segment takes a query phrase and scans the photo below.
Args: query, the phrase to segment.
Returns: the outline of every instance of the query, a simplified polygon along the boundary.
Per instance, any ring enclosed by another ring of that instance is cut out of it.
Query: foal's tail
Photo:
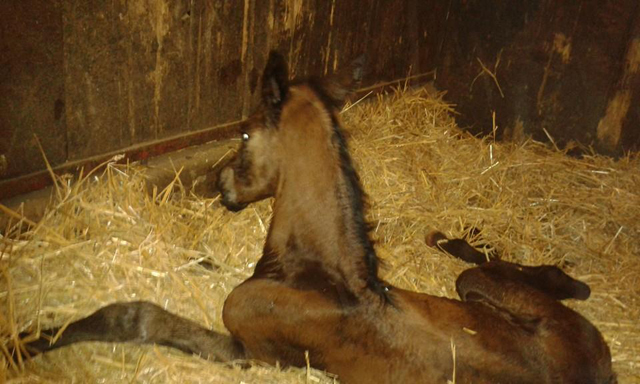
[[[493,261],[500,260],[495,250],[491,250],[484,252],[482,252],[472,246],[465,239],[449,239],[442,233],[438,231],[433,231],[426,236],[425,239],[427,245],[437,248],[461,260],[478,265],[483,264],[489,261]],[[478,231],[475,228],[471,230],[471,235],[476,235]]]

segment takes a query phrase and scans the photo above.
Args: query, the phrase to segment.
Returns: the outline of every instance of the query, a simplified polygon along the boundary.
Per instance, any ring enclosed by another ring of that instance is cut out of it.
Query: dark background
[[[78,165],[108,153],[135,148],[151,148],[152,155],[215,137],[215,127],[245,119],[258,99],[258,78],[270,49],[278,49],[288,56],[292,75],[327,74],[364,52],[369,60],[364,86],[434,71],[436,87],[447,92],[446,99],[457,105],[459,125],[475,133],[491,132],[493,111],[497,114],[498,136],[518,141],[528,137],[547,142],[550,135],[560,149],[572,142],[615,157],[640,146],[640,3],[636,0],[600,1],[424,0],[326,0],[306,1],[247,0],[243,1],[199,0],[2,0],[0,4],[0,189],[5,197],[17,191],[16,185],[26,185],[46,167],[34,136],[38,137],[51,166]],[[188,140],[179,139],[188,133],[209,132]]]

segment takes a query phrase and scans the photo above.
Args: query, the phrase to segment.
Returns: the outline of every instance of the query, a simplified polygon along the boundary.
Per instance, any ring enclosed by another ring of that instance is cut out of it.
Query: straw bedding
[[[461,236],[468,227],[481,228],[483,241],[497,248],[505,259],[526,264],[561,264],[566,271],[591,285],[592,295],[588,301],[567,303],[599,326],[612,350],[615,368],[622,383],[640,383],[640,194],[640,159],[636,156],[616,160],[595,156],[575,159],[537,143],[512,144],[471,137],[454,126],[451,107],[423,89],[404,91],[359,104],[343,112],[343,121],[349,132],[352,152],[370,201],[369,220],[373,223],[378,255],[384,260],[381,275],[395,285],[435,295],[455,297],[454,279],[467,265],[425,246],[424,235],[435,228],[451,236]],[[238,214],[227,212],[216,200],[193,196],[177,179],[163,191],[151,191],[144,180],[144,166],[109,164],[103,174],[84,177],[78,183],[58,178],[58,196],[45,218],[27,233],[14,230],[0,242],[0,338],[0,346],[14,341],[17,332],[68,323],[114,301],[147,299],[215,330],[225,331],[220,317],[223,301],[232,288],[249,276],[260,254],[270,215],[269,201],[257,203]],[[94,382],[333,383],[338,379],[312,369],[282,369],[255,364],[249,369],[207,362],[163,347],[88,343],[58,350],[12,367],[5,358],[0,380],[18,383],[53,382]],[[208,271],[197,262],[207,260],[214,268]]]

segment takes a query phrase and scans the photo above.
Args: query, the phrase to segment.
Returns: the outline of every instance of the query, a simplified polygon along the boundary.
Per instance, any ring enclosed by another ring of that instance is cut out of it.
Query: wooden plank
[[[610,3],[603,3],[595,1],[582,1],[579,7],[562,6],[556,5],[553,9],[554,13],[553,37],[549,36],[547,42],[553,48],[548,50],[551,63],[546,89],[541,97],[548,102],[541,104],[539,130],[545,126],[558,145],[578,141],[585,145],[597,145],[597,129],[598,123],[606,112],[607,99],[621,74],[629,28],[638,0],[620,0]],[[571,49],[567,63],[558,51],[564,53],[567,49]],[[562,44],[563,34],[567,40]]]
[[[448,91],[447,98],[457,105],[459,126],[467,127],[473,133],[492,133],[492,113],[496,112],[499,137],[508,137],[519,140],[529,137],[541,141],[552,141],[561,148],[577,141],[586,146],[597,144],[597,124],[605,113],[610,90],[619,78],[630,25],[638,1],[631,0],[603,3],[595,1],[565,2],[517,2],[495,0],[490,8],[481,0],[452,2],[447,31],[437,78],[437,86]]]
[[[216,141],[164,154],[151,159],[145,166],[144,175],[148,184],[148,192],[153,191],[154,186],[160,192],[176,178],[176,171],[181,171],[179,178],[187,193],[191,191],[201,196],[212,197],[218,193],[215,187],[218,167],[223,163],[223,158],[235,149],[240,140],[230,140],[226,141]],[[43,216],[55,193],[52,186],[37,191],[7,199],[0,199],[0,204],[28,220],[27,224],[31,222],[38,222]],[[8,214],[5,209],[0,209],[0,233],[6,231],[11,223],[15,223],[20,219]]]
[[[224,125],[150,142],[139,144],[79,160],[66,162],[53,167],[54,173],[58,175],[67,174],[77,174],[81,168],[92,169],[117,155],[125,155],[121,161],[134,161],[145,160],[169,152],[210,141],[227,139],[238,135],[242,122],[232,122]],[[44,188],[51,184],[51,175],[45,170],[5,180],[0,180],[0,201],[14,196]]]
[[[193,83],[193,54],[191,42],[193,24],[191,18],[191,0],[164,0],[156,2],[159,8],[154,16],[158,21],[155,28],[156,40],[158,44],[154,69],[152,73],[154,92],[153,96],[154,120],[157,127],[157,139],[161,139],[166,137],[195,129],[202,129],[205,125],[194,127],[189,126],[189,98],[188,85]],[[139,141],[148,140],[148,137],[140,137]],[[209,122],[209,125],[221,123],[217,122]]]
[[[458,124],[476,134],[491,130],[492,112],[497,111],[500,127],[504,128],[516,124],[506,117],[512,113],[489,74],[478,75],[482,73],[481,61],[496,74],[498,83],[508,87],[509,96],[507,100],[511,100],[519,110],[516,115],[527,121],[531,119],[527,107],[536,91],[520,83],[527,77],[533,82],[542,78],[541,69],[532,58],[523,61],[522,56],[531,55],[540,55],[538,49],[531,46],[540,41],[539,28],[534,28],[536,17],[542,20],[546,20],[547,15],[539,11],[540,2],[512,2],[508,1],[493,1],[491,8],[481,1],[452,1],[447,9],[445,33],[439,53],[440,59],[436,83],[439,89],[447,90],[447,99],[457,105],[457,111],[461,113],[457,118]],[[522,44],[522,51],[515,53],[513,60],[522,63],[519,68],[513,70],[512,78],[507,81],[506,69],[517,67],[502,50],[512,46],[515,52]],[[527,24],[531,31],[526,39],[517,40],[521,31]],[[498,63],[498,53],[501,53],[501,59]]]
[[[611,90],[607,103],[607,107],[604,115],[599,122],[597,128],[598,147],[602,152],[617,153],[640,150],[640,107],[640,3],[637,3],[629,31],[628,43],[625,52],[619,79]]]
[[[0,29],[2,52],[0,56],[0,135],[0,179],[13,177],[44,168],[44,160],[34,140],[36,134],[45,149],[49,161],[56,163],[64,161],[67,156],[63,62],[63,43],[62,6],[60,0],[55,0],[44,2],[35,0],[23,1],[0,1],[1,24]]]
[[[211,92],[204,97],[215,100],[215,108],[212,116],[214,124],[218,124],[233,120],[242,119],[243,101],[244,96],[243,92],[244,82],[242,78],[243,62],[243,53],[246,48],[243,44],[243,40],[245,9],[245,4],[239,4],[235,2],[221,1],[215,1],[217,7],[214,11],[216,16],[215,22],[211,27],[211,33],[216,36],[214,45],[204,48],[210,51],[214,59],[214,73]]]
[[[370,58],[369,78],[378,81],[392,80],[431,71],[435,69],[440,60],[437,52],[442,40],[448,2],[397,2],[392,5],[382,0],[372,3],[367,16],[369,21],[359,20],[361,24],[368,25],[362,31],[368,35],[364,38],[365,50]],[[357,14],[356,8],[344,12],[348,14]],[[346,42],[340,45],[349,44]]]
[[[408,24],[410,20],[409,9],[409,2],[394,2],[392,7],[388,2],[380,1],[373,8],[372,18],[367,52],[375,60],[370,63],[371,76],[380,80],[390,80],[409,76],[409,66],[406,59],[412,49],[416,36],[409,36]]]
[[[265,1],[261,1],[251,0],[250,5],[250,24],[246,27],[249,32],[247,37],[248,45],[247,59],[245,60],[243,72],[244,78],[244,92],[243,109],[242,113],[243,117],[249,116],[259,104],[261,100],[260,81],[260,77],[265,66],[272,41],[273,17],[273,9],[275,6],[275,0]]]
[[[326,44],[322,52],[323,56],[322,67],[316,69],[315,73],[329,74],[349,63],[362,54],[367,54],[367,61],[365,71],[365,82],[369,79],[373,79],[372,71],[379,59],[370,52],[371,40],[371,31],[376,29],[370,24],[374,7],[364,7],[357,2],[347,2],[336,0],[331,0],[330,5],[329,14],[326,18],[327,23],[319,27],[328,31],[323,37],[319,44],[321,46]]]
[[[123,56],[126,61],[121,64],[118,89],[122,98],[118,101],[120,105],[117,111],[122,113],[122,125],[115,128],[122,130],[123,138],[126,143],[133,144],[156,139],[159,132],[160,97],[162,88],[157,86],[157,78],[162,72],[162,56],[164,49],[159,49],[158,38],[163,35],[161,26],[162,18],[162,13],[157,5],[152,11],[150,2],[133,1],[125,3],[117,17],[124,34],[122,44],[108,49],[119,51],[115,54]],[[98,153],[94,151],[92,155]]]
[[[118,2],[112,2],[107,6],[100,2],[89,2],[82,0],[64,0],[65,93],[67,113],[69,160],[75,160],[129,146],[133,142],[125,129],[127,125],[127,90],[124,85],[127,61],[126,50],[126,21],[120,20],[128,10]]]
[[[192,129],[199,129],[205,126],[209,126],[240,119],[242,115],[243,99],[243,82],[239,81],[242,73],[242,43],[244,7],[235,2],[196,0],[192,9],[194,48],[194,58],[195,62],[193,88],[187,92],[192,92],[190,112]]]

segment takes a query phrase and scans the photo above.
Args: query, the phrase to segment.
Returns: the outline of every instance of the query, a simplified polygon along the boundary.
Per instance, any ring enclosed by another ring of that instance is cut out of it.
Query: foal
[[[473,268],[466,274],[462,301],[425,295],[390,286],[378,277],[378,261],[364,218],[363,192],[348,151],[337,113],[345,93],[334,81],[328,85],[318,81],[289,83],[286,64],[280,55],[271,52],[262,80],[263,107],[253,115],[242,136],[244,142],[234,160],[219,172],[219,187],[225,207],[237,211],[258,200],[274,196],[273,215],[262,257],[257,263],[254,275],[233,290],[224,304],[223,321],[230,335],[216,333],[147,302],[116,303],[70,325],[53,346],[44,337],[25,345],[34,354],[81,341],[124,341],[165,345],[216,360],[255,359],[274,364],[304,366],[306,350],[312,366],[337,374],[343,383],[446,383],[449,379],[457,383],[615,383],[609,350],[598,330],[580,315],[525,282]],[[43,333],[55,334],[58,328]]]

